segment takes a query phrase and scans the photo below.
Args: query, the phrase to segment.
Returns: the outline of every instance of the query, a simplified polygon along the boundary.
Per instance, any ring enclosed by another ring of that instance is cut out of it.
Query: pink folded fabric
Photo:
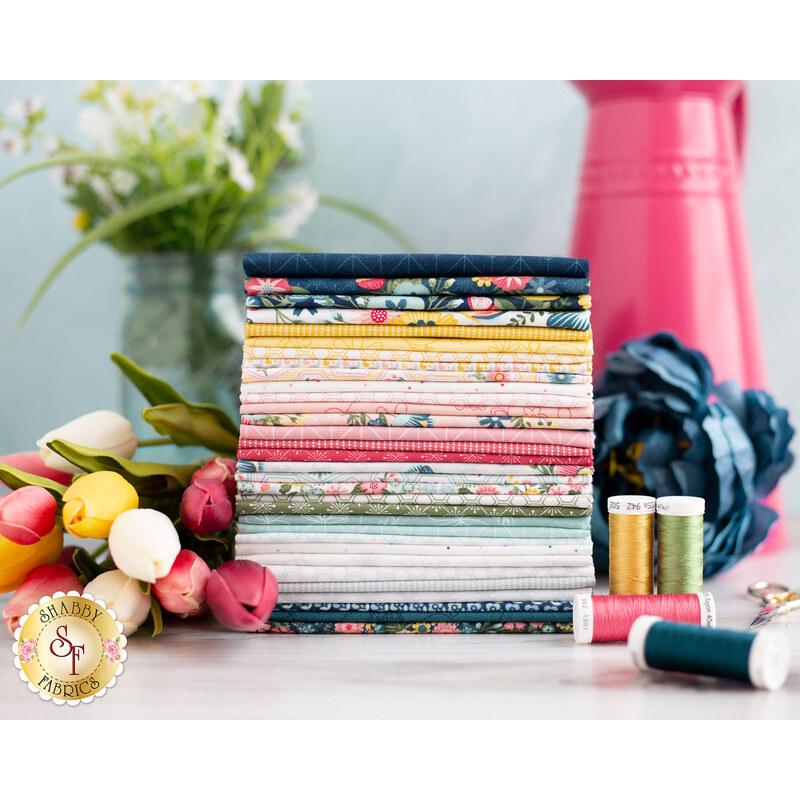
[[[549,456],[582,457],[592,452],[591,448],[585,448],[547,444],[537,444],[494,442],[462,442],[406,441],[396,443],[396,451],[401,452],[426,452],[492,454],[528,456]],[[323,449],[377,451],[389,450],[394,443],[382,441],[316,440],[310,443],[296,442],[271,443],[256,439],[243,438],[240,441],[240,449],[257,449],[272,446],[302,446]]]
[[[415,414],[485,416],[582,418],[589,420],[593,419],[593,403],[568,407],[544,407],[540,405],[511,406],[498,403],[487,405],[464,404],[460,405],[439,405],[423,403],[399,402],[390,403],[366,401],[344,403],[328,402],[277,403],[243,402],[240,409],[242,414],[323,413],[348,413],[359,412],[394,414]]]
[[[423,427],[336,426],[305,426],[289,427],[263,426],[243,424],[241,428],[241,438],[266,442],[302,442],[308,444],[318,441],[359,442],[364,443],[387,442],[430,444],[439,443],[450,445],[458,443],[496,443],[535,444],[590,448],[594,446],[594,434],[589,431],[546,430],[503,428],[464,428],[446,429]]]
[[[469,416],[455,416],[419,414],[404,415],[364,413],[354,414],[332,413],[297,413],[290,412],[271,414],[243,414],[242,423],[258,426],[315,426],[319,425],[340,426],[370,426],[446,428],[517,428],[591,430],[593,426],[593,420],[577,418],[561,418],[552,416],[538,417],[509,417],[481,415]]]
[[[244,460],[271,462],[386,462],[443,463],[530,464],[593,466],[592,450],[581,456],[562,456],[549,453],[540,455],[521,455],[455,452],[410,451],[397,449],[387,450],[356,450],[334,449],[320,442],[321,448],[269,448],[254,446],[250,441],[240,442],[238,457]]]

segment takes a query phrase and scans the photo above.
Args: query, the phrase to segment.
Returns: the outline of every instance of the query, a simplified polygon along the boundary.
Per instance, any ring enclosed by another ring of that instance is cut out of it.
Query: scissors
[[[786,614],[793,609],[800,608],[800,594],[781,584],[765,581],[759,581],[748,586],[747,592],[750,597],[762,604],[762,609],[750,625],[751,629],[758,628],[768,623],[777,617]]]

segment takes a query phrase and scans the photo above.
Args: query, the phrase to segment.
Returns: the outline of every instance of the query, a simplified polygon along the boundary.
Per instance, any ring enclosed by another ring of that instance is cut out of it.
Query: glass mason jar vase
[[[217,404],[238,421],[244,320],[242,252],[226,251],[212,254],[180,252],[138,254],[126,264],[125,307],[121,351],[142,368],[165,380],[189,400]],[[147,404],[137,389],[127,380],[123,380],[122,398],[123,412],[134,424],[137,435],[144,439],[158,437],[154,430],[141,420],[141,411]],[[204,453],[193,448],[182,448],[181,460]]]

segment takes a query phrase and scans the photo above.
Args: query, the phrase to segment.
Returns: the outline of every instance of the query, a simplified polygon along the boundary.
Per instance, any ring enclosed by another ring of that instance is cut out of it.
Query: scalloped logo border
[[[38,603],[30,605],[27,612],[20,620],[20,625],[14,632],[15,640],[11,648],[14,655],[14,665],[19,671],[20,678],[31,692],[38,694],[43,701],[51,701],[58,706],[66,705],[72,707],[89,704],[97,697],[103,697],[109,689],[115,686],[118,678],[124,671],[124,661],[128,658],[126,649],[127,639],[123,634],[123,624],[117,620],[116,614],[113,609],[109,609],[104,601],[86,593],[80,594],[74,590],[66,593],[59,591],[41,598]],[[119,642],[120,652],[119,662],[115,674],[109,682],[95,693],[87,697],[73,700],[59,698],[42,691],[32,683],[22,666],[19,656],[19,641],[21,633],[28,618],[43,605],[61,597],[75,597],[88,600],[100,606],[112,619],[120,634]]]

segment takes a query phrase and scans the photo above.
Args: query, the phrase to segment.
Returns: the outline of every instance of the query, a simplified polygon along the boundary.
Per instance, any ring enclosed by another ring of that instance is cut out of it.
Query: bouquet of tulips
[[[162,438],[139,442],[129,421],[112,411],[94,411],[45,434],[37,443],[39,450],[0,457],[0,480],[12,491],[0,497],[0,594],[15,590],[2,615],[12,634],[31,605],[54,592],[84,591],[114,610],[127,637],[147,623],[154,636],[162,631],[162,609],[183,618],[201,615],[209,609],[220,623],[235,630],[257,631],[270,616],[278,595],[277,581],[267,568],[249,561],[233,561],[234,474],[238,433],[237,424],[215,405],[191,403],[166,383],[144,371],[123,356],[115,354],[111,358],[151,404],[142,415]],[[168,442],[208,448],[210,460],[187,465],[158,464],[132,459],[140,447]],[[94,550],[76,546],[64,547],[64,532],[83,540],[95,540]]]

